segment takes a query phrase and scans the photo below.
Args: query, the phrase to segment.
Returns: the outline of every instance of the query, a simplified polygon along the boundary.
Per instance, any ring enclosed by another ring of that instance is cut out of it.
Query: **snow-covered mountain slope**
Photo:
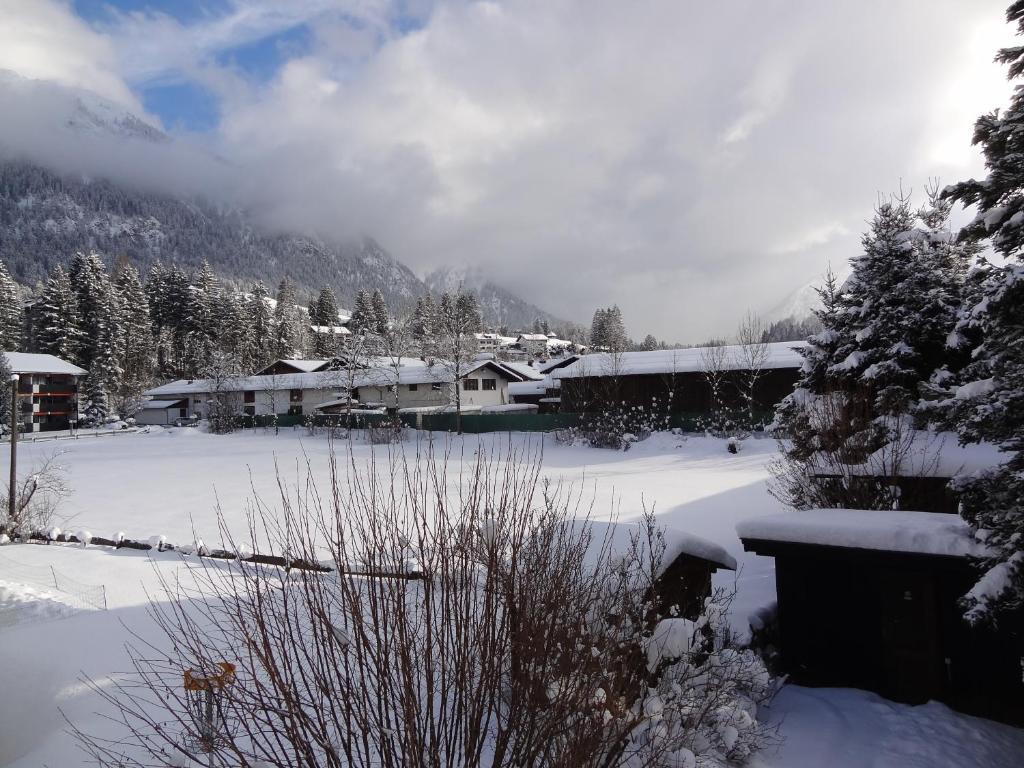
[[[496,284],[485,276],[479,269],[444,267],[426,275],[425,282],[430,291],[436,294],[461,290],[468,290],[476,294],[479,300],[485,325],[496,327],[507,327],[511,329],[529,329],[536,319],[546,320],[552,326],[564,326],[566,321],[538,307]]]
[[[380,288],[391,305],[405,305],[425,290],[422,281],[369,237],[340,244],[304,235],[263,233],[245,212],[199,200],[187,200],[123,187],[108,181],[62,176],[28,163],[6,162],[0,164],[0,256],[18,282],[29,285],[43,279],[54,264],[66,262],[78,250],[96,249],[110,261],[125,256],[143,272],[159,259],[193,269],[207,259],[218,274],[245,283],[259,278],[273,287],[286,273],[304,290],[315,290],[327,284],[335,288],[343,302],[350,302],[358,289]]]

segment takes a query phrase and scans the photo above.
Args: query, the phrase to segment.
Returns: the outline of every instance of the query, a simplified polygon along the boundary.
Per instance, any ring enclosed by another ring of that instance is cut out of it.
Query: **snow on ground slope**
[[[21,445],[18,464],[27,470],[37,456],[60,448],[74,494],[65,507],[63,528],[110,536],[119,530],[136,539],[162,534],[174,541],[192,541],[192,523],[208,541],[216,540],[215,509],[219,499],[228,523],[241,524],[246,501],[256,492],[273,501],[276,496],[275,462],[290,482],[305,476],[306,463],[318,479],[325,478],[331,451],[323,436],[309,437],[304,430],[212,436],[192,429],[170,429],[110,438]],[[16,545],[2,550],[26,569],[54,569],[87,584],[105,584],[109,611],[80,611],[58,621],[24,622],[0,629],[0,691],[18,691],[18,698],[0,697],[0,767],[76,766],[84,764],[57,709],[92,731],[111,728],[96,712],[101,700],[79,681],[84,673],[99,679],[126,672],[128,662],[123,647],[131,629],[149,635],[154,627],[146,611],[147,594],[158,590],[158,575],[187,578],[197,560],[166,554],[67,545]],[[543,447],[545,474],[580,486],[595,501],[594,516],[634,519],[647,503],[666,525],[715,541],[739,561],[739,574],[721,570],[716,583],[738,587],[732,622],[742,628],[749,611],[774,599],[772,560],[744,553],[734,530],[738,522],[781,511],[767,491],[766,464],[776,450],[771,440],[747,440],[738,456],[729,454],[722,440],[657,435],[622,452],[561,445],[539,435],[486,435],[452,439],[451,473],[465,468],[480,447]],[[786,740],[780,750],[761,757],[760,768],[939,766],[966,768],[1019,764],[999,760],[1024,751],[1024,732],[957,715],[936,704],[914,708],[892,704],[861,691],[784,688],[769,712]],[[369,445],[355,445],[356,461],[370,458]],[[7,462],[7,444],[0,446],[0,464]],[[447,436],[437,435],[435,447],[446,445]],[[20,587],[19,598],[33,597]]]

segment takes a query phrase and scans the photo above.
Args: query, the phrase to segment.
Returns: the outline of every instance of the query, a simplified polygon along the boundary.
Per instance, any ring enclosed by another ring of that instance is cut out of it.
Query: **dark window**
[[[303,398],[303,389],[290,389],[290,402],[295,403],[302,402]],[[301,408],[300,411],[301,414]]]
[[[463,391],[475,391],[479,389],[479,383],[477,379],[463,379]]]
[[[187,408],[183,407],[178,409],[179,411],[179,417],[182,418],[186,418],[187,416]]]
[[[496,391],[496,379],[482,379],[482,389],[486,391]]]
[[[255,405],[247,405],[243,407],[243,411],[245,415],[251,416],[255,416]]]
[[[417,391],[419,385],[415,384],[409,384],[407,389],[411,392],[413,392]]]
[[[431,384],[431,389],[434,391],[441,391],[442,387],[441,383],[439,382],[435,382]]]
[[[302,415],[303,411],[303,407],[300,405],[291,405],[288,410],[288,415]]]
[[[244,391],[244,403],[255,403],[255,391]]]

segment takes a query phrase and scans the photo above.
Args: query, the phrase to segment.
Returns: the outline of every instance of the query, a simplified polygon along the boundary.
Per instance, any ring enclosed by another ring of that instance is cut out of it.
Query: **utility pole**
[[[18,412],[18,386],[19,378],[18,374],[12,374],[10,381],[11,389],[11,429],[10,452],[10,471],[8,524],[13,524],[16,518],[16,452],[19,421]]]

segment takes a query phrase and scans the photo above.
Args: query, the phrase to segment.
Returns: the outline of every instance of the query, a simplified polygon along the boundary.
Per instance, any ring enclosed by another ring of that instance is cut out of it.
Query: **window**
[[[439,382],[433,382],[431,385],[431,390],[434,391],[441,391],[442,389],[442,384]]]
[[[482,379],[482,389],[485,391],[496,391],[496,379]]]
[[[243,408],[243,413],[248,416],[255,416],[255,405],[244,405]]]
[[[255,391],[244,391],[244,403],[255,403]]]
[[[468,378],[463,380],[463,391],[475,391],[479,389],[479,381],[475,379]]]
[[[303,414],[303,407],[300,405],[290,405],[287,414],[291,416],[299,416]]]
[[[419,385],[415,384],[409,384],[407,389],[411,392],[413,392],[417,391]]]
[[[303,399],[303,389],[290,389],[290,402],[295,403],[301,403]],[[301,408],[300,411],[301,414]]]

